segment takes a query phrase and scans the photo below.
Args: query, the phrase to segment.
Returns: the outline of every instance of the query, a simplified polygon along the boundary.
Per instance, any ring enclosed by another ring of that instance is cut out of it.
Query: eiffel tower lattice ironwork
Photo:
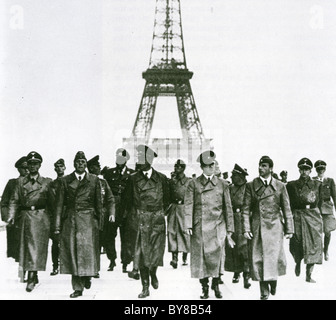
[[[185,52],[182,28],[181,9],[180,0],[156,0],[156,4],[154,29],[149,67],[142,75],[146,82],[137,116],[132,132],[132,136],[147,143],[151,134],[158,96],[176,96],[180,124],[183,139],[202,144],[205,139],[195,102],[190,83],[193,73],[188,70],[185,56]]]

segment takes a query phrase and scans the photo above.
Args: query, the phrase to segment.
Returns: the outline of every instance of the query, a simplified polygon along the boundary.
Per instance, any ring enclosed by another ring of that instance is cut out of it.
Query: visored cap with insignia
[[[306,158],[302,158],[298,163],[298,167],[301,169],[312,169],[313,165],[310,159]]]
[[[99,160],[99,155],[97,155],[91,159],[87,161],[87,166],[89,167],[93,165],[100,165]]]
[[[22,157],[18,160],[17,160],[15,164],[15,168],[19,168],[23,166],[25,163],[27,166],[27,158],[28,157],[24,156]]]
[[[33,151],[29,153],[26,158],[27,158],[27,162],[38,162],[42,163],[43,160],[41,155],[38,153],[34,151]]]
[[[54,165],[54,166],[59,165],[65,166],[65,162],[64,159],[61,158],[55,162]]]
[[[233,169],[232,172],[233,173],[241,174],[245,176],[249,175],[248,174],[247,170],[245,169],[244,169],[237,164],[235,164]]]
[[[197,161],[198,162],[202,165],[208,165],[213,164],[215,163],[216,155],[214,151],[210,150],[206,151],[205,151],[198,156]]]
[[[116,151],[116,156],[118,157],[122,157],[126,159],[127,160],[131,159],[130,158],[130,156],[127,150],[123,148],[118,148]]]
[[[273,168],[274,164],[272,159],[268,156],[262,156],[259,162],[259,166],[260,165],[264,163],[268,163],[269,165],[269,166]]]
[[[182,168],[186,168],[186,164],[183,160],[179,159],[178,159],[174,165],[174,167],[179,166],[184,167]]]
[[[74,161],[81,159],[85,159],[83,160],[87,161],[86,157],[83,151],[78,151],[75,156]]]
[[[321,168],[326,168],[327,165],[325,161],[321,160],[319,160],[315,162],[314,166],[316,169]]]
[[[145,158],[148,162],[152,163],[153,159],[157,157],[158,155],[153,149],[146,145],[141,144],[139,145],[138,145],[136,149],[138,153],[138,159],[139,163],[142,163],[144,160]]]

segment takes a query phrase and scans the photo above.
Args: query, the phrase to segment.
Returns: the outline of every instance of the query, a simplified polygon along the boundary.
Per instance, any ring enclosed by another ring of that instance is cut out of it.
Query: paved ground
[[[47,271],[39,273],[40,282],[32,293],[25,292],[26,284],[20,283],[18,277],[18,264],[11,259],[6,259],[6,231],[0,231],[0,300],[10,299],[25,300],[67,300],[72,291],[70,275],[58,275],[53,277],[49,275],[52,268],[50,250],[48,260]],[[313,277],[318,283],[311,284],[304,282],[304,272],[299,278],[294,275],[294,262],[288,251],[288,239],[285,243],[288,264],[287,275],[279,278],[277,296],[271,296],[269,300],[282,300],[287,299],[294,300],[323,299],[327,300],[336,299],[336,253],[336,234],[331,243],[330,260],[322,265],[315,266]],[[136,300],[141,288],[141,282],[129,278],[121,272],[121,266],[118,259],[117,266],[113,272],[106,272],[109,263],[105,255],[101,255],[102,270],[100,279],[93,279],[91,290],[85,290],[81,300]],[[146,300],[199,300],[201,289],[197,279],[191,279],[189,266],[184,266],[180,263],[178,269],[172,269],[169,263],[171,256],[167,251],[165,255],[165,265],[158,270],[160,286],[158,290],[151,289],[151,296]],[[249,290],[244,289],[242,283],[232,284],[232,273],[227,272],[223,277],[225,284],[220,286],[225,300],[259,300],[259,286],[257,282],[253,282]],[[215,299],[212,291],[210,299]],[[118,237],[117,245],[119,249],[119,237]]]

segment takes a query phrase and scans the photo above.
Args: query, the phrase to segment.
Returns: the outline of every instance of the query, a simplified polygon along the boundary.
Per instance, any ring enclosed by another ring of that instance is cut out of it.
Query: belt
[[[42,206],[32,206],[28,207],[21,207],[21,210],[38,210],[45,209],[45,205],[44,207]]]

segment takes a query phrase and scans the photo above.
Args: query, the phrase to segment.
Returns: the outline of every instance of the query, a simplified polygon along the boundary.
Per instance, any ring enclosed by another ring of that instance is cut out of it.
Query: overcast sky
[[[328,175],[336,177],[335,125],[336,113],[336,1],[281,0],[181,0],[183,29],[188,69],[194,72],[191,84],[202,125],[207,137],[214,139],[213,143],[222,171],[231,171],[235,162],[247,168],[251,179],[256,175],[259,158],[268,154],[275,162],[275,171],[289,170],[289,180],[298,178],[297,162],[303,157],[309,157],[314,162],[321,158],[328,163]],[[0,190],[9,178],[16,177],[15,160],[33,150],[39,152],[44,158],[40,174],[54,178],[53,163],[61,157],[66,160],[68,174],[73,170],[73,157],[78,150],[83,150],[89,159],[99,153],[102,166],[113,166],[115,149],[121,146],[121,137],[130,137],[145,84],[141,73],[148,69],[154,21],[155,0],[2,0],[1,5],[1,50],[0,95],[1,99],[0,120],[1,147]],[[174,99],[159,98],[153,131],[168,128],[173,137],[180,137],[177,107]]]

